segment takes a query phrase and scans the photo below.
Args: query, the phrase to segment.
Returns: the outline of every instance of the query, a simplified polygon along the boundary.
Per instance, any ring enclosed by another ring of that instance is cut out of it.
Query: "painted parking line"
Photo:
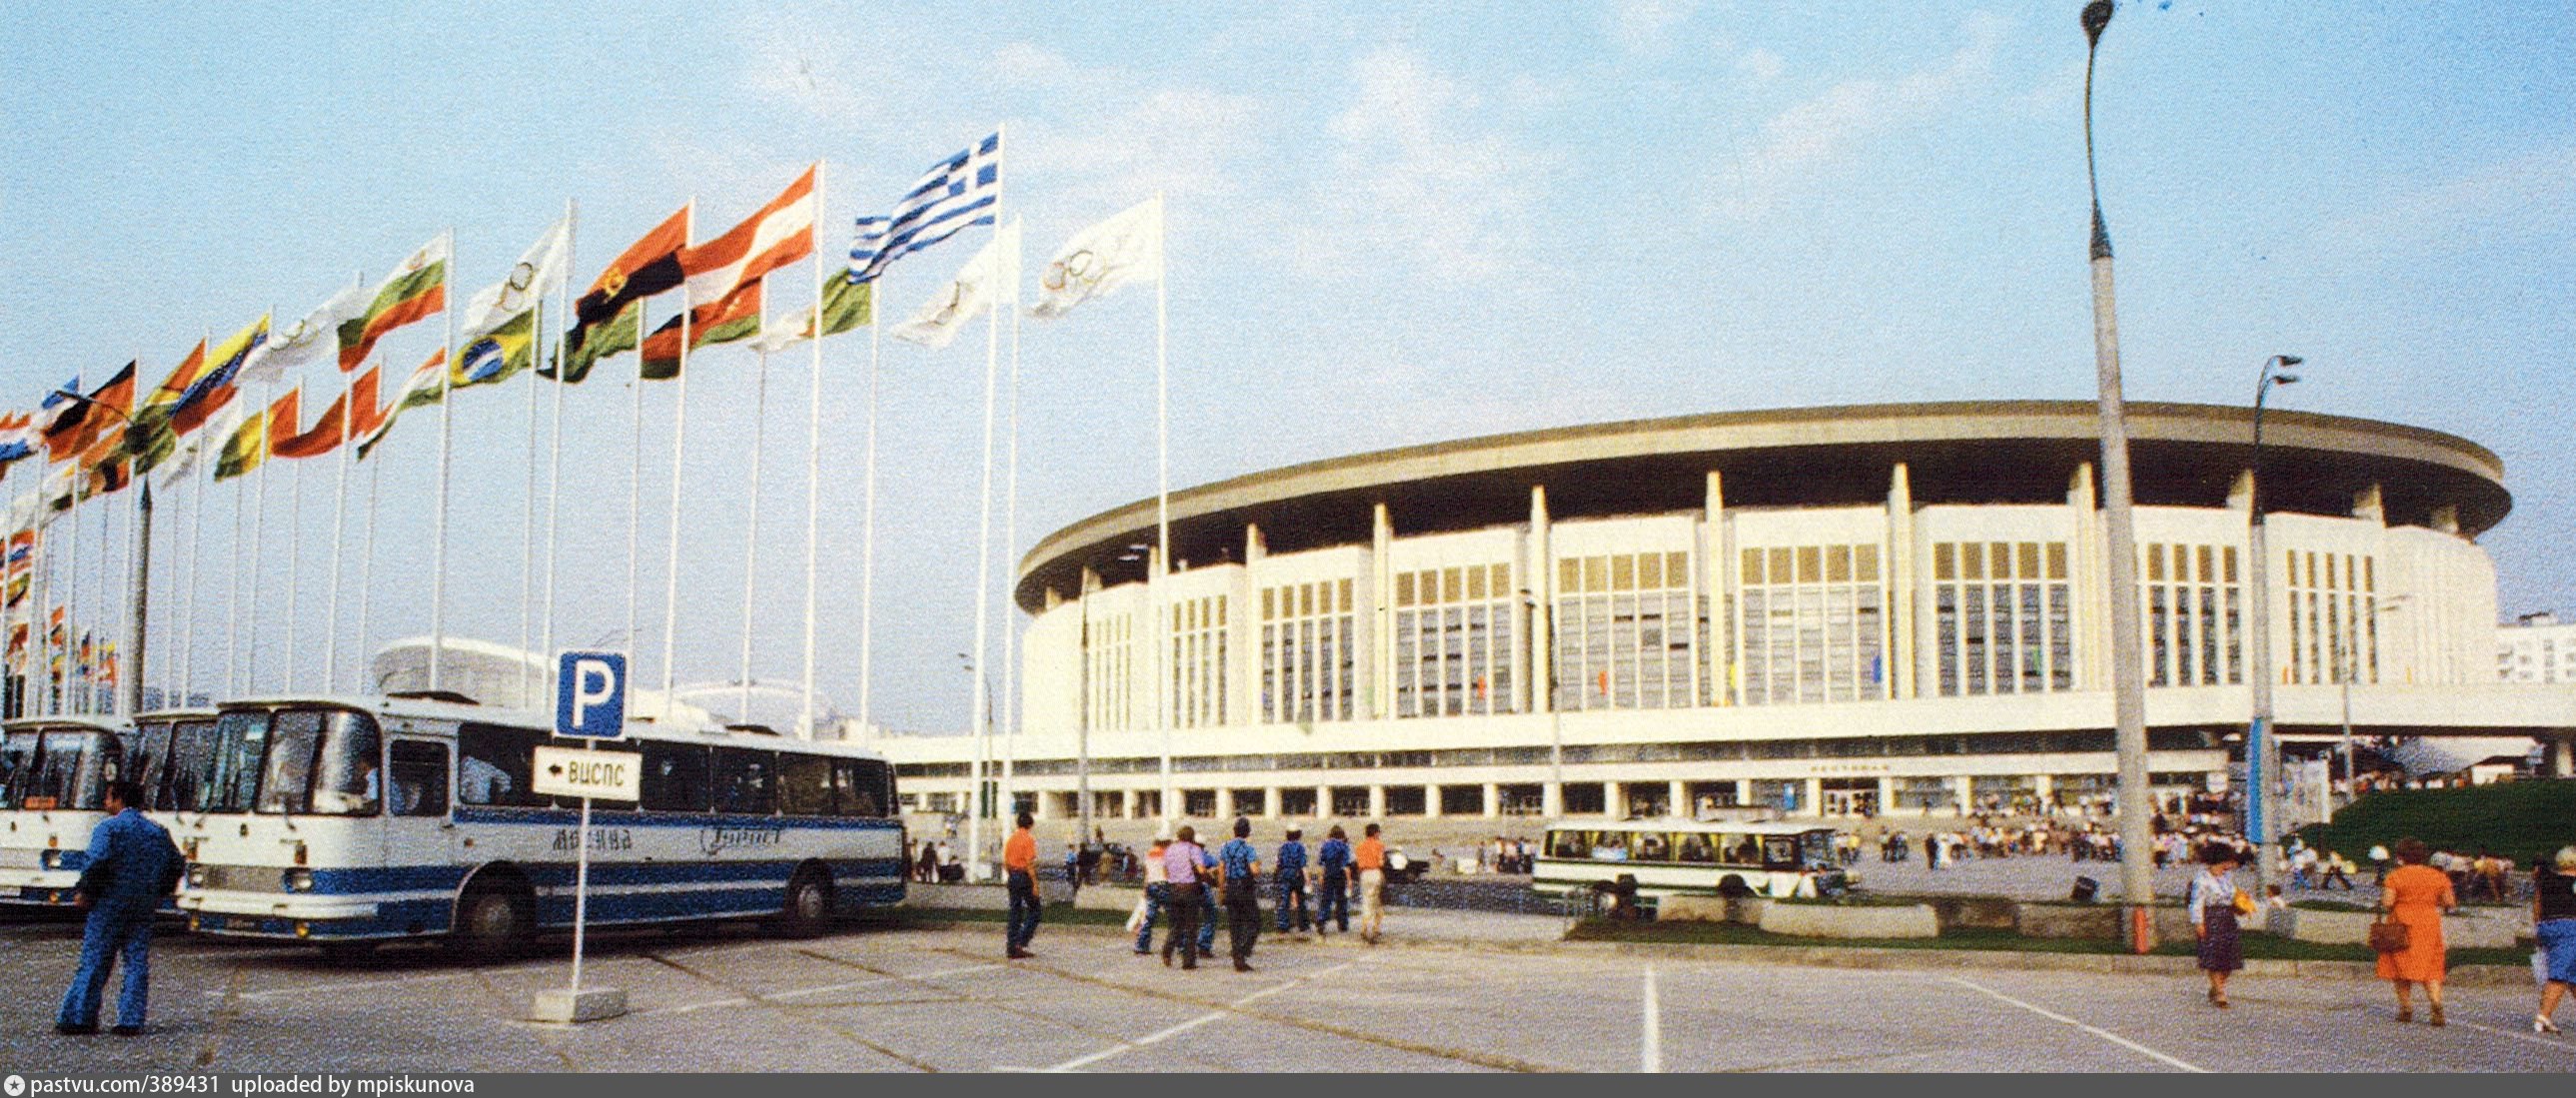
[[[752,1005],[756,1003],[777,1003],[781,1001],[887,984],[971,974],[1004,967],[998,964],[984,964],[936,971],[910,976],[889,976],[744,996],[732,996],[635,1012],[625,1017],[638,1019],[662,1016],[686,1014],[715,1007]]]
[[[1644,968],[1643,982],[1641,1054],[1641,1073],[1662,1073],[1660,1008],[1655,969],[1650,965]]]
[[[1353,966],[1357,962],[1345,962],[1317,972],[1250,993],[1229,1003],[1224,1007],[1133,1040],[1124,1042],[1110,1048],[1060,1063],[1044,1070],[1051,1072],[1070,1072],[1112,1057],[1154,1045],[1234,1014],[1237,1009],[1267,997],[1337,973]]]
[[[1947,982],[1973,990],[2007,1004],[2075,1028],[2164,1063],[2180,1070],[2193,1073],[2209,1073],[2206,1069],[2099,1028],[1962,978],[1946,977]]]
[[[2467,1028],[2576,1054],[2576,1043],[2571,1043],[2564,1037],[2550,1037],[2524,1032],[2520,1032],[2454,1019],[2449,1020],[2449,1025]]]

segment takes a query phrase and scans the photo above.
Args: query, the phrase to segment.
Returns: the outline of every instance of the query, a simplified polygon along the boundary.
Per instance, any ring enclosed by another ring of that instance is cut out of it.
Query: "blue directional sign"
[[[556,732],[567,738],[619,738],[624,730],[627,687],[627,660],[623,653],[568,650],[559,655]]]

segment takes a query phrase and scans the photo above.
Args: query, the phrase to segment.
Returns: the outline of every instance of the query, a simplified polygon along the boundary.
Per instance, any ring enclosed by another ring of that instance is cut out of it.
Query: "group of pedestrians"
[[[2414,988],[2422,987],[2430,1026],[2446,1026],[2443,988],[2448,971],[2442,918],[2461,904],[2452,876],[2428,864],[2431,853],[2426,844],[2410,837],[2394,847],[2396,867],[2384,875],[2378,907],[2385,915],[2373,934],[2377,977],[2390,982],[2396,1002],[2395,1019],[2402,1024],[2414,1021]],[[2226,989],[2230,975],[2244,967],[2240,920],[2255,913],[2257,905],[2231,878],[2245,856],[2233,845],[2211,841],[2202,850],[2203,871],[2191,882],[2184,905],[2194,927],[2198,965],[2208,976],[2208,1001],[2217,1008],[2229,1008]],[[2576,845],[2562,848],[2535,871],[2532,916],[2541,954],[2536,963],[2541,985],[2539,1004],[2530,1026],[2534,1033],[2559,1034],[2553,1015],[2576,983]]]
[[[1334,929],[1347,934],[1351,928],[1350,897],[1355,889],[1361,900],[1360,932],[1364,941],[1375,944],[1381,930],[1386,850],[1377,824],[1366,824],[1361,842],[1351,845],[1343,828],[1335,824],[1311,858],[1300,828],[1292,827],[1267,861],[1251,840],[1252,824],[1239,817],[1232,826],[1232,838],[1212,854],[1199,844],[1193,827],[1184,826],[1171,836],[1158,835],[1144,859],[1144,897],[1130,925],[1135,932],[1133,953],[1152,956],[1156,922],[1165,922],[1165,938],[1160,953],[1165,964],[1195,970],[1200,956],[1212,956],[1219,903],[1223,906],[1233,968],[1248,973],[1263,921],[1260,907],[1265,877],[1273,899],[1273,922],[1279,934],[1312,932],[1318,940]]]

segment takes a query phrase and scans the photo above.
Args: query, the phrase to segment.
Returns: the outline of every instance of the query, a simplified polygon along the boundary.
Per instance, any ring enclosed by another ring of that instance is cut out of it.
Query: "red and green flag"
[[[445,290],[451,249],[449,237],[443,234],[406,259],[381,285],[362,313],[339,324],[338,331],[340,369],[352,371],[364,361],[384,334],[442,311],[446,306]]]

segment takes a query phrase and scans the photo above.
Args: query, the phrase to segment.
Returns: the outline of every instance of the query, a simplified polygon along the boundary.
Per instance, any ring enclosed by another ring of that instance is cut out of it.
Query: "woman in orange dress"
[[[2449,876],[2425,864],[2430,850],[2422,841],[2410,838],[2399,843],[2394,851],[2401,866],[2386,876],[2379,906],[2408,929],[2409,944],[2406,950],[2378,955],[2377,976],[2392,981],[2398,1004],[2397,1021],[2412,1022],[2411,985],[2424,984],[2430,1009],[2430,1025],[2445,1025],[2442,996],[2446,962],[2442,930],[2442,914],[2459,906]]]

